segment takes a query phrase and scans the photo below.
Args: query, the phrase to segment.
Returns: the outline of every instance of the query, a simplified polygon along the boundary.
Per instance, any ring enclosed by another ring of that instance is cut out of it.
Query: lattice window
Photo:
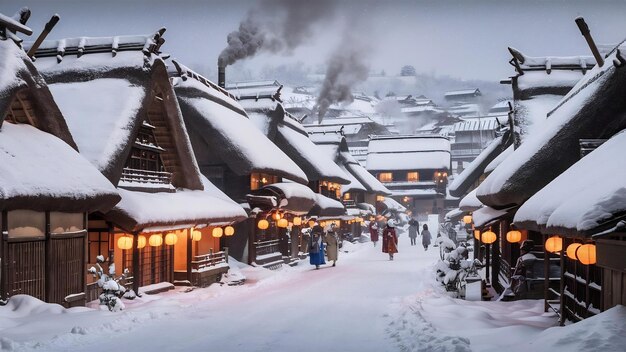
[[[24,124],[28,124],[37,127],[37,120],[36,116],[32,97],[29,91],[24,89],[17,93],[10,106],[7,114],[5,117],[5,121],[16,124],[19,123]]]

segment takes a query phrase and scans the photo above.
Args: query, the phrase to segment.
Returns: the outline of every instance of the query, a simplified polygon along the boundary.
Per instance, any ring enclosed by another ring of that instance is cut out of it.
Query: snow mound
[[[36,315],[64,314],[70,311],[79,311],[90,310],[87,308],[79,307],[67,309],[58,304],[53,304],[44,302],[32,296],[19,294],[11,297],[6,306],[0,308],[0,316],[3,318],[18,318]]]

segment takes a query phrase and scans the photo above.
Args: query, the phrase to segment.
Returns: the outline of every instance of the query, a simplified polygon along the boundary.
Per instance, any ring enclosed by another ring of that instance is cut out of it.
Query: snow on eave
[[[476,193],[477,189],[475,189],[469,193],[459,201],[459,209],[463,210],[464,211],[474,211],[482,207],[484,204],[477,198]]]

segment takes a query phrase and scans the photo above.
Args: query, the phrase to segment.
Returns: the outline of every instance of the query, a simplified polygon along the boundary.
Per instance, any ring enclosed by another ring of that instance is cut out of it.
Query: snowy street
[[[244,286],[216,286],[185,293],[183,287],[167,293],[126,301],[127,309],[119,313],[81,308],[66,310],[56,305],[47,305],[25,296],[16,297],[0,310],[0,345],[4,350],[89,351],[109,351],[113,348],[151,350],[206,350],[208,345],[215,351],[427,351],[487,351],[524,341],[555,323],[554,317],[541,317],[543,301],[503,302],[470,302],[449,298],[433,279],[432,266],[440,255],[437,247],[431,247],[426,253],[421,245],[411,247],[407,236],[400,235],[399,252],[393,262],[369,242],[345,246],[351,253],[342,253],[336,267],[325,266],[317,271],[306,262],[277,272],[248,267],[241,271],[248,278]],[[35,338],[30,334],[35,328],[40,332]]]

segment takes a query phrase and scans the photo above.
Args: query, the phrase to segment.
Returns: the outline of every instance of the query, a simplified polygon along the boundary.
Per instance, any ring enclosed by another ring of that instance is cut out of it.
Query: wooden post
[[[252,264],[256,259],[256,249],[255,245],[256,237],[256,217],[251,217],[248,221],[248,227],[249,225],[248,232],[248,264]]]
[[[486,244],[486,276],[485,274],[486,283],[487,287],[491,286],[490,281],[490,244]]]
[[[561,249],[560,256],[560,268],[561,266],[560,275],[560,293],[559,302],[560,306],[559,311],[560,309],[559,325],[564,327],[565,317],[565,297],[564,299],[565,284],[564,279],[565,281],[565,254],[564,256],[565,251]]]
[[[51,285],[52,283],[50,279],[52,275],[53,263],[50,262],[52,257],[50,241],[50,215],[49,211],[45,211],[45,240],[44,244],[45,248],[45,275],[44,279],[45,285],[45,295],[44,295],[46,302],[50,302],[51,296]]]
[[[585,265],[585,272],[586,276],[585,281],[586,282],[585,287],[585,317],[582,318],[587,318],[590,316],[589,311],[589,307],[591,303],[590,300],[590,287],[589,289],[590,281],[590,266],[592,265]]]
[[[8,297],[4,296],[7,291],[7,280],[6,276],[7,274],[4,269],[7,264],[2,260],[6,261],[7,255],[6,246],[6,242],[9,236],[4,234],[8,231],[8,214],[6,210],[0,212],[1,219],[0,224],[0,299],[5,301]]]
[[[193,243],[192,236],[194,229],[193,231],[193,228],[189,230],[189,233],[187,237],[187,279],[191,284],[192,282],[192,264],[193,254],[192,247]]]
[[[543,239],[543,296],[544,300],[543,301],[543,311],[547,313],[550,308],[548,302],[548,297],[550,282],[550,253],[546,249],[546,239],[547,235],[542,235]]]
[[[138,232],[133,232],[134,241],[135,245],[133,247],[133,255],[132,259],[133,269],[133,289],[136,295],[140,297],[139,290],[139,285],[143,278],[140,269],[140,252],[138,246],[138,236],[139,236]]]

